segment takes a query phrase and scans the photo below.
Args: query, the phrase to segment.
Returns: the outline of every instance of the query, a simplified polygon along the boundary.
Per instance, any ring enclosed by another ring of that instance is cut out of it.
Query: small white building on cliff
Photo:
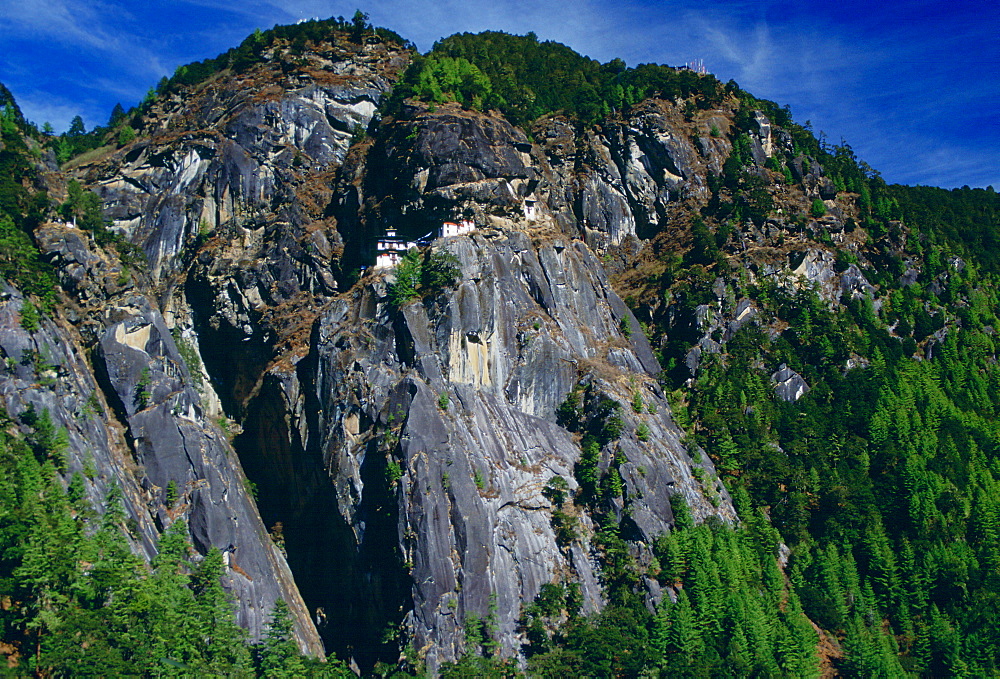
[[[375,269],[392,268],[396,266],[408,250],[413,247],[417,247],[417,243],[413,242],[408,242],[398,237],[394,228],[387,228],[385,236],[377,240]]]
[[[470,220],[464,220],[457,222],[443,222],[438,232],[438,237],[443,238],[467,234],[475,231],[476,227],[474,223]]]
[[[396,267],[402,258],[409,249],[427,245],[432,238],[443,238],[464,235],[474,232],[477,228],[474,222],[470,220],[464,220],[457,222],[443,222],[440,228],[433,232],[429,233],[415,241],[407,241],[397,236],[396,229],[388,227],[384,236],[377,241],[376,250],[376,260],[373,268],[377,270]]]

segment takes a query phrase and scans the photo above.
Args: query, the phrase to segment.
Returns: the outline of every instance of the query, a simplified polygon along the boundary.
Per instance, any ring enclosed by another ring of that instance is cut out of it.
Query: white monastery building
[[[395,228],[387,228],[384,236],[377,241],[376,250],[376,261],[373,268],[376,269],[392,268],[398,265],[403,256],[410,249],[426,243],[433,232],[416,241],[405,241],[397,235]],[[457,222],[443,222],[440,228],[436,232],[435,237],[444,238],[469,234],[476,230],[476,226],[472,220],[464,220]]]

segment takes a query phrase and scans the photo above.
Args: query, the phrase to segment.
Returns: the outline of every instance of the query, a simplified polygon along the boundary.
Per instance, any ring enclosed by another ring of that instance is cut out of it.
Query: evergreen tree
[[[274,606],[265,638],[258,646],[256,654],[257,658],[256,665],[258,673],[262,676],[275,677],[295,677],[303,675],[304,667],[293,635],[292,624],[287,605],[283,600],[279,599]]]

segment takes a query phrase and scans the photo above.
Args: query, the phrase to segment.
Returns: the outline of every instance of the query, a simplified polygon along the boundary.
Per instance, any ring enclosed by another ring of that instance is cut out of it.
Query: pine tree
[[[661,666],[669,673],[685,673],[700,662],[704,654],[704,644],[699,632],[694,611],[686,591],[682,588],[678,591],[676,603],[666,604],[665,623],[661,636],[662,654]]]
[[[275,602],[265,639],[257,646],[257,671],[260,676],[280,678],[304,676],[304,664],[294,639],[292,622],[287,605],[281,598]]]
[[[221,582],[225,569],[221,552],[213,547],[195,569],[191,577],[191,586],[195,596],[194,616],[188,623],[197,627],[198,641],[202,643],[198,653],[214,670],[227,674],[247,669],[250,664],[250,655],[245,643],[245,631],[234,623],[231,599],[222,587]]]

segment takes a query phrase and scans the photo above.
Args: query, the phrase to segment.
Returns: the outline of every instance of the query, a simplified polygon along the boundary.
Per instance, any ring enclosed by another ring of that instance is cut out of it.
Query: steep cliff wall
[[[67,309],[60,319],[43,320],[37,329],[25,330],[20,312],[26,302],[17,290],[5,290],[0,325],[1,345],[8,369],[0,379],[6,412],[30,425],[34,415],[46,413],[56,431],[63,429],[67,435],[65,474],[83,473],[91,503],[101,508],[112,485],[122,489],[133,548],[148,559],[153,557],[160,532],[180,517],[186,520],[194,546],[203,554],[212,546],[224,551],[227,566],[226,584],[238,601],[237,619],[255,640],[261,636],[276,599],[284,599],[295,616],[297,633],[303,649],[317,655],[323,648],[285,560],[265,531],[237,457],[225,435],[202,406],[195,379],[159,311],[129,283],[106,278],[107,256],[88,247],[86,235],[69,227],[52,225],[42,228],[41,246],[68,272],[77,271],[73,290],[88,291],[75,299],[90,302]],[[167,487],[174,484],[178,498],[168,499]]]
[[[152,558],[159,532],[179,517],[186,520],[194,547],[203,554],[212,546],[224,551],[228,587],[236,597],[238,622],[259,640],[277,598],[289,603],[301,649],[322,656],[324,648],[282,553],[260,519],[250,485],[229,440],[239,425],[224,415],[238,413],[271,356],[271,345],[310,320],[286,320],[316,296],[329,296],[338,288],[333,269],[340,237],[323,218],[324,175],[340,164],[353,136],[363,134],[394,74],[405,62],[404,52],[348,47],[306,57],[308,69],[285,76],[276,63],[260,64],[247,73],[215,78],[185,95],[158,101],[143,119],[142,135],[133,143],[74,170],[101,198],[112,229],[143,249],[149,265],[124,264],[70,225],[50,223],[38,229],[37,239],[67,293],[62,323],[46,322],[33,334],[18,326],[19,292],[9,291],[2,331],[10,373],[2,384],[9,413],[17,418],[32,407],[69,432],[69,473],[85,469],[93,501],[100,507],[110,483],[123,487],[136,549]],[[50,174],[49,189],[59,196],[64,178]],[[168,504],[166,488],[174,483],[179,499]]]
[[[589,179],[559,177],[541,148],[499,117],[447,107],[434,113],[419,109],[381,126],[372,144],[348,163],[332,198],[347,247],[344,257],[363,262],[381,228],[392,226],[415,238],[449,218],[471,217],[479,227],[476,235],[435,242],[461,262],[461,276],[454,287],[397,309],[386,296],[395,274],[367,276],[346,294],[332,301],[318,319],[308,344],[269,367],[238,443],[252,476],[260,479],[265,513],[283,521],[292,566],[328,616],[330,641],[370,662],[384,653],[379,629],[401,623],[406,637],[432,666],[462,654],[466,621],[494,615],[504,654],[518,652],[520,604],[531,600],[549,582],[580,582],[587,611],[602,607],[599,554],[592,543],[593,524],[587,511],[580,512],[577,538],[558,538],[552,512],[562,511],[543,492],[554,476],[567,480],[571,492],[580,491],[574,477],[581,454],[579,437],[556,423],[556,410],[573,390],[586,386],[592,402],[610,398],[622,413],[623,435],[603,447],[599,472],[615,468],[625,486],[612,511],[626,524],[640,559],[650,556],[643,546],[672,524],[668,496],[683,493],[698,517],[736,518],[707,458],[692,462],[655,378],[660,369],[634,317],[610,287],[599,258],[576,236],[589,234],[571,207],[547,198],[550,205],[527,217],[524,206],[531,193],[579,192]],[[618,220],[635,220],[625,199],[599,206]],[[315,524],[314,513],[338,511],[310,533],[299,527]],[[694,182],[705,176],[687,168]]]
[[[578,439],[555,422],[555,410],[580,381],[621,406],[622,434],[603,448],[600,469],[616,468],[625,485],[613,505],[639,550],[671,526],[669,495],[683,493],[699,518],[716,513],[732,521],[734,513],[716,487],[710,461],[701,462],[708,489],[693,477],[691,460],[654,377],[659,368],[640,332],[626,338],[620,328],[635,320],[608,285],[597,259],[582,242],[558,239],[534,245],[526,234],[513,232],[497,238],[461,237],[437,243],[461,261],[462,277],[456,288],[395,310],[384,296],[384,279],[367,279],[346,298],[337,300],[320,319],[315,336],[319,445],[336,488],[339,511],[363,550],[372,537],[364,524],[388,485],[391,492],[382,510],[396,513],[394,537],[411,582],[412,609],[404,621],[413,641],[432,665],[462,654],[462,627],[471,614],[484,619],[495,601],[499,639],[506,653],[517,653],[520,604],[534,599],[541,585],[551,582],[580,582],[587,612],[603,606],[591,516],[582,511],[576,538],[559,539],[552,521],[556,505],[543,492],[554,477],[566,479],[571,493],[580,490],[573,473],[581,455]],[[638,397],[644,405],[640,414],[629,405]]]
[[[519,653],[521,608],[547,583],[577,583],[587,612],[603,607],[601,553],[594,540],[596,515],[614,517],[639,564],[650,563],[650,543],[673,525],[669,496],[682,494],[696,518],[737,519],[709,459],[694,449],[675,422],[657,379],[661,369],[633,313],[611,288],[604,266],[629,260],[650,234],[667,232],[711,197],[709,173],[719,173],[732,145],[726,135],[732,110],[706,111],[689,120],[672,102],[647,102],[628,116],[587,131],[557,116],[537,122],[529,136],[494,113],[406,104],[396,117],[380,121],[374,111],[407,56],[379,47],[328,54],[308,81],[283,79],[274,69],[203,84],[182,100],[162,102],[147,119],[148,135],[80,172],[101,195],[115,226],[149,257],[148,298],[135,297],[127,274],[121,291],[86,253],[54,237],[51,251],[66,271],[98,267],[75,285],[109,399],[129,436],[144,487],[159,494],[170,480],[188,483],[192,537],[201,550],[213,545],[230,550],[230,564],[251,575],[252,587],[233,577],[244,621],[254,632],[274,595],[298,601],[284,570],[283,551],[310,610],[296,608],[301,641],[315,644],[311,612],[329,649],[368,665],[395,660],[404,642],[433,668],[465,652],[464,628],[472,619],[488,619],[504,656]],[[397,274],[370,272],[353,285],[351,272],[373,262],[373,242],[389,226],[414,239],[455,218],[474,221],[475,234],[435,241],[431,250],[454,254],[461,272],[452,285],[425,290],[422,299],[396,306],[387,294]],[[240,460],[258,489],[259,522],[227,443],[211,421],[232,417]],[[578,478],[585,466],[610,485],[599,504],[565,501],[553,492],[564,480],[569,498],[587,495]],[[583,461],[581,435],[601,429],[596,460]],[[95,305],[114,294],[121,311],[100,316]],[[651,607],[662,594],[655,580],[647,577],[645,595]],[[280,584],[262,597],[255,572]]]

